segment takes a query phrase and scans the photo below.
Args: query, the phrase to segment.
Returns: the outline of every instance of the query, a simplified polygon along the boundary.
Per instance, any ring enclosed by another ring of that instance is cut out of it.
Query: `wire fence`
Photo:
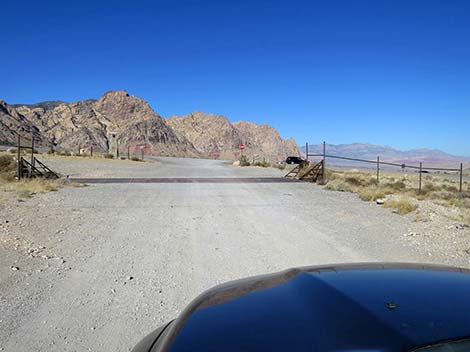
[[[422,188],[422,174],[427,171],[435,171],[458,172],[459,178],[459,192],[461,193],[463,189],[463,163],[460,163],[459,168],[451,168],[435,167],[423,166],[422,162],[419,163],[419,166],[415,165],[411,165],[403,163],[398,163],[385,161],[381,161],[378,155],[376,160],[371,160],[356,158],[327,154],[326,149],[326,144],[327,143],[323,142],[323,153],[309,153],[309,145],[310,144],[306,143],[305,148],[305,153],[307,161],[311,157],[322,157],[323,163],[323,178],[325,178],[325,167],[327,158],[359,162],[373,164],[375,164],[376,170],[376,174],[377,182],[380,182],[380,173],[381,169],[380,166],[383,165],[398,167],[402,169],[413,169],[418,170],[419,175],[419,179],[418,192],[421,192]]]

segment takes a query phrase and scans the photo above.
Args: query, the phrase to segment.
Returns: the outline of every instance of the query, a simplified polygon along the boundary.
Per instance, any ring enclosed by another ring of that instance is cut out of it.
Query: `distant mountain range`
[[[38,146],[48,147],[53,144],[58,148],[76,152],[80,149],[88,150],[92,147],[97,152],[108,152],[116,139],[122,153],[126,153],[129,147],[132,153],[139,153],[142,147],[147,154],[157,155],[229,159],[237,159],[240,154],[239,144],[245,144],[244,154],[252,159],[265,159],[272,162],[285,159],[289,155],[300,155],[294,139],[282,139],[275,129],[267,125],[259,125],[249,122],[230,123],[225,116],[196,112],[183,116],[176,116],[166,119],[155,112],[145,100],[131,95],[125,91],[108,91],[99,100],[91,99],[68,103],[61,101],[51,101],[28,105],[22,104],[10,105],[0,99],[0,144],[15,145],[17,132],[28,139],[33,133]]]
[[[350,144],[341,144],[337,145],[329,144],[326,145],[326,153],[332,155],[369,160],[376,160],[378,155],[382,161],[386,161],[416,165],[420,162],[427,165],[434,165],[458,167],[459,163],[462,162],[466,164],[470,164],[470,157],[457,156],[435,149],[416,149],[405,151],[398,150],[388,146],[381,146],[364,143],[354,143]],[[323,153],[323,144],[309,145],[309,154],[316,153],[320,154]],[[330,159],[330,163],[345,164],[352,164],[353,162]],[[300,147],[300,151],[305,155],[305,146]]]

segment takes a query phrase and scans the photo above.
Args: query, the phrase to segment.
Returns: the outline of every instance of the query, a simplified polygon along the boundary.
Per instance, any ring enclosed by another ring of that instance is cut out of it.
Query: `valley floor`
[[[424,262],[470,267],[470,256],[430,236],[426,227],[416,222],[413,215],[401,216],[370,202],[363,202],[354,194],[329,191],[320,186],[304,183],[151,183],[147,184],[91,184],[84,188],[66,187],[56,192],[40,194],[20,202],[13,199],[0,206],[0,351],[128,351],[147,333],[176,316],[201,291],[228,280],[280,270],[296,266],[347,262],[386,261]],[[283,175],[282,171],[269,168],[238,168],[222,161],[168,158],[157,158],[147,163],[77,159],[57,158],[46,161],[53,169],[72,177],[274,177]],[[440,224],[442,231],[450,232],[460,238],[470,238],[468,228],[448,230],[447,225]]]

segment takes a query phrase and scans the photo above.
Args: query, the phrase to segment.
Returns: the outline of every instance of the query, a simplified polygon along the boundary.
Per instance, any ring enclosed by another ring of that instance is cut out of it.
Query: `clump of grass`
[[[0,173],[5,173],[13,171],[15,171],[16,167],[16,164],[13,158],[13,156],[6,154],[2,154],[4,155],[0,155]]]
[[[263,159],[262,161],[257,161],[252,165],[266,168],[270,166],[270,164],[267,160]]]
[[[376,200],[381,198],[385,198],[385,193],[379,190],[370,189],[364,188],[365,189],[361,189],[357,192],[361,200],[366,201],[376,201]]]
[[[241,155],[240,162],[239,166],[249,166],[251,165],[248,159],[244,154],[242,157]]]
[[[285,164],[281,164],[275,163],[277,164],[273,164],[272,167],[277,168],[280,170],[284,170],[286,167],[286,165]]]
[[[398,214],[403,215],[405,215],[414,211],[418,208],[418,206],[407,199],[401,199],[395,200],[387,200],[384,205],[384,207],[388,208],[392,208],[396,210]]]
[[[16,162],[14,160],[12,155],[6,154],[2,154],[4,155],[0,155],[0,180],[4,182],[10,182],[14,180],[17,166]]]
[[[113,159],[114,157],[114,155],[113,154],[105,153],[107,154],[103,154],[103,157],[106,159]]]
[[[135,161],[139,162],[144,161],[140,158],[136,157],[131,157],[130,159],[131,161]]]
[[[36,179],[24,180],[17,183],[17,189],[33,194],[46,192],[57,191],[61,185],[59,181],[42,179],[38,178],[34,178]]]
[[[406,190],[406,185],[404,181],[403,180],[397,181],[394,180],[390,182],[386,182],[384,185],[384,187],[389,189],[393,191],[402,191]]]
[[[69,151],[65,150],[60,150],[55,153],[61,156],[70,156],[73,154]]]
[[[344,192],[354,192],[354,188],[348,183],[344,182],[340,180],[332,180],[334,181],[329,181],[326,185],[326,187],[328,190]]]

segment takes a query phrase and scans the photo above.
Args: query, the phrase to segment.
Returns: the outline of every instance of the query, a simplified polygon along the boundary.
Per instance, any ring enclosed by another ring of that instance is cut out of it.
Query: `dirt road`
[[[431,262],[465,265],[444,256],[431,256],[404,238],[412,221],[370,203],[359,201],[355,195],[328,191],[312,184],[270,183],[151,183],[122,184],[94,184],[84,188],[69,187],[1,208],[0,223],[0,351],[127,351],[148,332],[174,317],[200,292],[224,281],[303,265],[366,261],[398,261]],[[160,159],[155,163],[117,168],[115,174],[120,177],[241,177],[280,176],[281,172],[273,169],[237,168],[219,161],[172,159]],[[82,165],[78,169],[64,161],[53,166],[61,171],[68,170],[75,176],[100,176],[100,170]],[[110,166],[105,176],[114,175]]]

